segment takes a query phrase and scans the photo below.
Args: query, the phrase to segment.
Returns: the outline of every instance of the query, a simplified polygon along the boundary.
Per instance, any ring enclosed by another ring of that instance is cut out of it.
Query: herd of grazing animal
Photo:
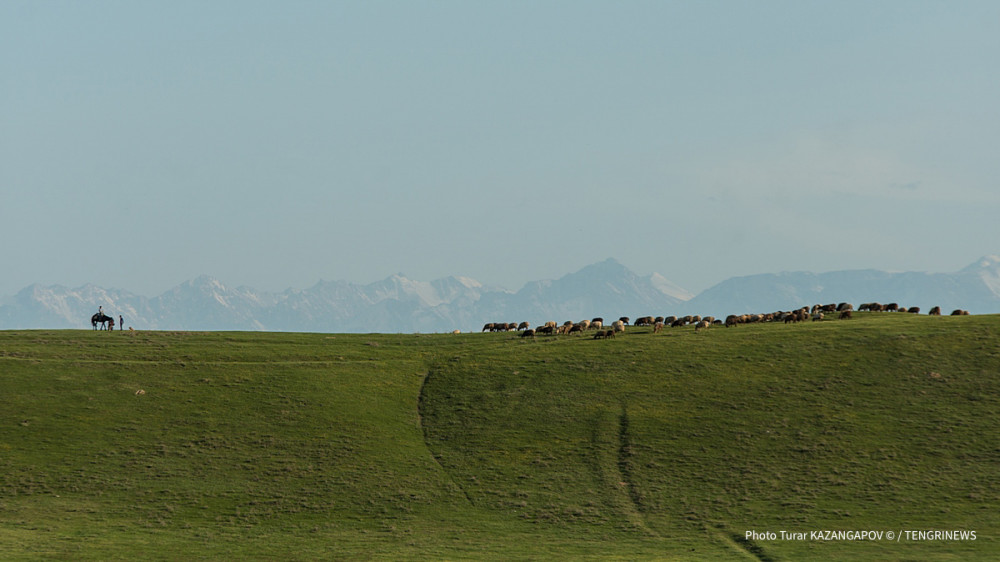
[[[630,322],[630,317],[623,316],[610,324],[610,328],[605,328],[604,319],[600,317],[578,322],[567,321],[560,325],[553,320],[533,329],[528,322],[492,322],[484,324],[482,332],[498,332],[519,331],[523,339],[544,335],[569,335],[593,332],[593,339],[612,339],[629,325],[636,327],[652,327],[652,333],[659,333],[666,327],[675,328],[694,325],[694,332],[700,332],[714,326],[734,327],[744,324],[779,322],[786,324],[803,322],[809,320],[815,322],[835,317],[841,320],[851,320],[855,309],[851,303],[842,302],[838,304],[817,305],[786,311],[758,314],[731,314],[723,321],[711,316],[690,315],[681,317],[673,316],[642,316]],[[860,305],[856,310],[871,312],[890,312],[920,314],[920,307],[901,307],[897,303],[883,304],[874,302]],[[942,312],[938,305],[929,310],[928,316],[941,316]],[[968,310],[955,309],[951,316],[969,315]]]

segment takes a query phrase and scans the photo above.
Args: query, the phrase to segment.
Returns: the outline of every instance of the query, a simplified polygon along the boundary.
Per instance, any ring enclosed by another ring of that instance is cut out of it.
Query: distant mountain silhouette
[[[925,311],[940,305],[946,313],[955,308],[969,309],[973,314],[1000,313],[1000,256],[987,256],[956,273],[891,273],[874,270],[840,271],[826,273],[790,272],[729,278],[694,297],[659,274],[639,276],[612,258],[556,279],[529,282],[518,291],[486,286],[470,278],[453,276],[428,282],[411,280],[400,274],[366,285],[337,281],[322,281],[307,289],[290,289],[280,293],[260,292],[248,287],[232,288],[209,276],[197,277],[153,298],[90,285],[72,289],[62,286],[30,285],[0,306],[0,329],[43,329],[90,328],[89,319],[99,306],[137,329],[306,331],[315,332],[431,332],[479,330],[485,322],[514,322],[577,321],[599,316],[609,320],[624,316],[695,314],[722,316],[732,313],[766,312],[827,303],[897,302],[904,306],[919,306]]]

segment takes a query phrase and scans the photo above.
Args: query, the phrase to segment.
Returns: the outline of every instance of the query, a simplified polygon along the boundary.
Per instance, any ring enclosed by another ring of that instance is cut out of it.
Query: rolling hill
[[[0,557],[7,559],[347,558],[404,559],[856,559],[986,560],[1000,557],[1000,499],[995,484],[1000,452],[993,439],[1000,427],[1000,316],[939,317],[871,313],[846,321],[751,325],[695,333],[690,327],[654,333],[635,328],[608,342],[573,336],[526,339],[506,333],[450,335],[41,331],[0,332]],[[774,540],[745,533],[840,531],[842,539]],[[849,531],[882,531],[882,539],[847,540]],[[963,540],[945,532],[975,532],[975,540]]]

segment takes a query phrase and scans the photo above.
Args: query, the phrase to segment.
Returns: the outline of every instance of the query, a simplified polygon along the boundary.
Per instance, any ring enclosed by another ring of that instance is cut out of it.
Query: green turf
[[[579,335],[522,339],[513,333],[440,335],[43,331],[0,332],[0,559],[586,559],[870,559],[953,560],[1000,559],[1000,316],[932,317],[901,314],[856,314],[855,320],[719,327],[696,334],[691,328],[633,329],[608,342]],[[763,532],[975,530],[977,540],[743,540],[748,530]]]

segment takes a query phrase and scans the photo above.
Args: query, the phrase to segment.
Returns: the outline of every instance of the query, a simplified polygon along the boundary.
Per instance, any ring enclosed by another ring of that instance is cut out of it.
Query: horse
[[[113,321],[111,317],[106,315],[102,313],[95,313],[91,319],[92,325],[94,330],[98,330],[98,324],[100,324],[102,329],[106,329],[108,321]]]

